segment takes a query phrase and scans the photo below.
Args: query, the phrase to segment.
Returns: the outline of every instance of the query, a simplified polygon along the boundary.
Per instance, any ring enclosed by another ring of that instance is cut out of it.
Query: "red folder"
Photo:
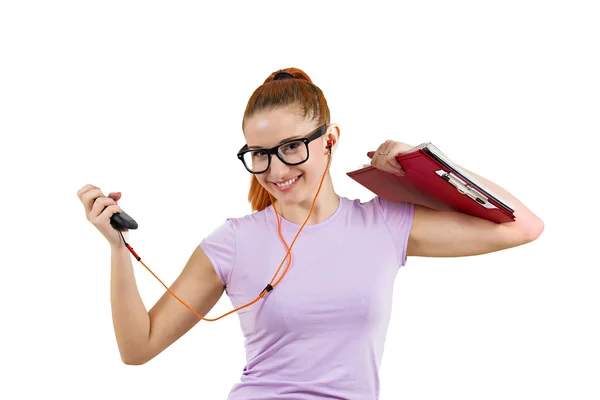
[[[456,211],[492,221],[498,223],[511,222],[515,220],[513,208],[505,201],[471,177],[466,172],[456,165],[431,143],[424,143],[412,149],[400,154],[396,157],[405,172],[404,176],[398,176],[369,166],[346,173],[353,179],[380,197],[395,201],[405,201],[441,211]]]

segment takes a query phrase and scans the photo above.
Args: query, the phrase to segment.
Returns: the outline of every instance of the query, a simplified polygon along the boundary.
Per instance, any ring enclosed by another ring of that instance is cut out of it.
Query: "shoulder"
[[[250,231],[254,231],[259,230],[263,227],[268,226],[269,222],[269,213],[274,212],[270,206],[262,210],[250,213],[242,216],[234,217],[230,217],[224,222],[227,224],[234,230],[239,234],[244,234]]]
[[[361,224],[369,233],[371,237],[387,238],[393,243],[398,261],[401,266],[406,265],[408,240],[411,232],[414,218],[415,208],[415,204],[406,202],[388,200],[377,196],[370,200],[365,202],[357,200],[351,200],[349,206],[350,212],[352,216],[351,220],[353,225]]]
[[[345,199],[350,214],[355,217],[368,218],[372,220],[378,220],[384,223],[391,220],[405,220],[410,223],[414,217],[415,205],[411,203],[400,201],[396,201],[388,200],[378,196],[375,197],[367,201]]]
[[[201,244],[209,244],[213,246],[226,247],[232,247],[241,239],[246,240],[251,232],[259,233],[261,227],[266,227],[268,224],[267,214],[271,207],[266,208],[266,209],[241,216],[235,217],[227,217],[222,223],[218,225],[202,240]]]
[[[266,209],[240,216],[232,216],[228,217],[220,224],[213,229],[213,233],[220,232],[233,234],[242,230],[250,228],[256,229],[256,227],[267,224],[267,213],[272,212],[270,207],[267,207]]]
[[[246,246],[251,242],[250,238],[261,237],[260,226],[267,226],[266,215],[267,209],[239,217],[230,217],[225,219],[222,223],[218,225],[206,236],[201,241],[199,245],[205,253],[213,265],[219,276],[224,284],[228,285],[240,251],[242,245]]]

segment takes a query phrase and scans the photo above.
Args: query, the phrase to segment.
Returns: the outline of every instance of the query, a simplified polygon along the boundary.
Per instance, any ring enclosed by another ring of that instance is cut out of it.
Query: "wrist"
[[[127,249],[122,239],[119,242],[115,243],[110,243],[111,252],[116,253],[123,252],[121,251],[127,250]]]

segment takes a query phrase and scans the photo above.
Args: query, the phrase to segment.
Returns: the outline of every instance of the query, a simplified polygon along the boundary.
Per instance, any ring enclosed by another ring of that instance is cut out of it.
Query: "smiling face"
[[[335,140],[332,130],[328,129],[326,134],[310,142],[308,146],[309,156],[307,161],[299,165],[291,166],[284,163],[275,155],[271,155],[270,167],[263,173],[255,175],[260,184],[282,205],[292,205],[312,201],[324,172],[328,160],[326,144],[328,138]],[[269,149],[291,139],[306,138],[322,125],[316,120],[307,120],[295,109],[288,107],[255,113],[244,122],[244,132],[247,144],[250,149],[257,148]],[[280,147],[280,153],[291,162],[298,153],[302,153],[304,144],[299,145],[297,143]],[[256,163],[265,162],[267,156],[265,152],[259,152],[253,157],[258,157]]]

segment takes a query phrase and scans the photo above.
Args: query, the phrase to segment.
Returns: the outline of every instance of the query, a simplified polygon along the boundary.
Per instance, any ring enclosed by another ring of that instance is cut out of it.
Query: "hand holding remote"
[[[104,196],[100,189],[93,185],[86,185],[77,192],[77,194],[85,209],[86,217],[102,234],[109,242],[111,246],[120,246],[124,244],[119,231],[126,232],[130,229],[137,229],[137,224],[130,216],[123,212],[117,203],[121,196],[121,192],[111,192],[108,196]]]
[[[116,229],[122,231],[126,231],[130,229],[138,229],[138,223],[126,213],[122,209],[119,213],[114,213],[110,219],[111,225]]]

